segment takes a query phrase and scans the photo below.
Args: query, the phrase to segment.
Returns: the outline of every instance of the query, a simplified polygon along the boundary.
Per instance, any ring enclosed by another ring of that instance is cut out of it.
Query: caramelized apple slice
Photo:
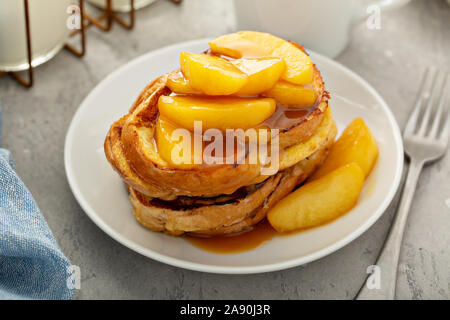
[[[312,87],[300,85],[297,85],[281,80],[274,85],[271,89],[264,93],[265,96],[274,98],[278,102],[285,105],[292,106],[300,107],[313,106],[317,98],[317,95],[315,91]]]
[[[267,33],[256,32],[252,31],[243,31],[236,33],[230,34],[219,37],[210,42],[211,51],[215,53],[229,56],[234,58],[249,57],[265,57],[269,56],[281,58],[286,62],[286,69],[281,78],[287,81],[298,85],[311,83],[313,79],[313,63],[307,54],[291,43]]]
[[[231,62],[238,67],[243,72],[248,75],[248,83],[236,93],[236,95],[245,96],[257,95],[268,90],[274,86],[285,70],[285,61],[279,58],[267,58],[237,59]]]
[[[294,45],[286,41],[286,42],[272,51],[272,55],[278,57],[282,57],[286,62],[287,67],[285,72],[282,76],[282,79],[295,84],[299,85],[311,83],[313,80],[313,65],[312,61],[309,56]]]
[[[181,128],[179,128],[168,120],[162,116],[159,116],[156,126],[156,140],[158,152],[161,158],[167,162],[173,167],[188,169],[194,167],[194,150],[193,133],[188,132],[186,129],[180,129],[184,131],[176,132],[174,131]],[[199,160],[201,162],[201,154],[198,154]]]
[[[184,76],[181,71],[175,71],[170,73],[167,79],[167,85],[170,89],[172,91],[176,93],[183,94],[200,94],[201,92],[192,88],[188,81]]]
[[[354,162],[358,164],[366,177],[369,175],[375,163],[378,156],[378,149],[377,144],[370,130],[366,125],[363,119],[359,118],[356,118],[349,124],[340,137],[331,148],[328,156],[321,167],[314,173],[310,179],[311,180],[319,178],[340,167],[349,163]]]
[[[229,95],[235,93],[247,84],[248,80],[246,74],[242,72],[230,62],[222,58],[208,55],[182,52],[180,58],[181,69],[184,75],[189,81],[190,86],[208,95]]]
[[[160,96],[158,104],[160,114],[182,127],[190,130],[194,130],[194,121],[201,121],[203,130],[213,128],[221,130],[242,128],[243,129],[251,128],[256,126],[271,116],[276,108],[276,103],[274,99],[268,98],[252,98],[218,97],[214,98],[187,96]]]
[[[267,216],[270,223],[278,232],[286,232],[301,229],[314,227],[330,221],[349,211],[356,203],[358,199],[364,183],[364,174],[358,164],[351,163],[337,169],[319,179],[306,184],[284,198],[279,202],[269,211]]]

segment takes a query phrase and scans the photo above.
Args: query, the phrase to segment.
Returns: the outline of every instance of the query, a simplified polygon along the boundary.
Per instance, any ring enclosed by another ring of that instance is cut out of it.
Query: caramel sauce
[[[311,106],[303,107],[287,106],[277,103],[276,109],[274,113],[267,119],[261,123],[261,126],[266,126],[272,129],[280,129],[280,130],[289,128],[293,124],[298,123],[307,118],[317,107],[317,103]],[[176,97],[177,96],[183,97],[190,96],[196,96],[192,94],[180,94],[172,92],[168,95]],[[204,96],[208,98],[211,98],[211,96]],[[262,96],[256,96],[259,97],[264,97]]]
[[[267,220],[264,221],[254,226],[249,231],[235,235],[223,236],[202,237],[196,236],[185,236],[185,239],[195,246],[206,251],[221,254],[231,254],[243,252],[255,249],[271,239],[278,234],[271,226]]]

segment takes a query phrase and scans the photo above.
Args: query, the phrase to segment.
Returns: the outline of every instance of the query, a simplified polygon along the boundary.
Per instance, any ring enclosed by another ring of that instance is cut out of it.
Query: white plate
[[[311,53],[311,57],[321,71],[332,98],[331,105],[336,122],[341,131],[355,116],[364,118],[377,140],[380,155],[375,168],[366,182],[357,206],[344,216],[329,224],[290,236],[276,237],[256,249],[238,254],[217,254],[204,251],[192,245],[184,239],[150,231],[142,227],[134,218],[123,182],[106,160],[103,149],[103,141],[110,125],[124,114],[147,83],[162,74],[177,68],[181,51],[202,52],[208,47],[207,40],[197,40],[167,47],[141,56],[112,73],[97,86],[82,103],[73,119],[66,137],[65,150],[65,166],[69,183],[76,198],[86,213],[97,225],[114,239],[133,250],[153,259],[179,267],[206,272],[238,274],[266,272],[284,269],[307,263],[334,252],[359,236],[380,217],[391,201],[399,185],[403,163],[403,150],[400,132],[391,111],[377,92],[366,82],[357,75],[343,66],[319,54]]]

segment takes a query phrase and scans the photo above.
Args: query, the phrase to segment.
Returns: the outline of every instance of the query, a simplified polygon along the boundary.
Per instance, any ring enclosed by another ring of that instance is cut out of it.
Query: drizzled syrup
[[[195,246],[206,251],[223,254],[229,254],[243,252],[256,248],[273,238],[277,233],[266,220],[252,227],[249,231],[234,235],[225,236],[203,237],[186,236],[185,239]]]

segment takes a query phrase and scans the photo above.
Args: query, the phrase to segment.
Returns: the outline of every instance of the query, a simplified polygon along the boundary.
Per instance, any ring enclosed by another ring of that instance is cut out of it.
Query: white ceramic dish
[[[127,12],[131,11],[130,0],[113,0],[112,5],[113,11],[122,12]],[[134,6],[135,10],[137,10],[151,4],[157,0],[135,0],[134,2]],[[89,2],[100,8],[105,8],[106,4],[106,0],[88,0],[88,3]]]
[[[40,0],[38,1],[29,1],[29,12],[31,39],[32,55],[32,66],[35,67],[46,62],[55,56],[63,47],[71,32],[67,26],[67,22],[70,16],[66,11],[73,1],[69,0]],[[28,65],[24,5],[24,1],[8,0],[2,0],[0,3],[0,71],[19,71],[28,69]]]
[[[377,139],[380,155],[376,165],[366,183],[356,207],[344,216],[329,224],[290,236],[276,237],[256,249],[238,254],[217,254],[204,251],[183,239],[150,231],[142,227],[134,218],[123,182],[106,160],[103,149],[103,142],[109,126],[126,112],[134,100],[147,83],[162,74],[178,67],[180,51],[202,52],[208,47],[207,40],[196,40],[160,49],[137,58],[106,77],[85,99],[74,116],[66,137],[65,148],[65,167],[70,186],[76,198],[86,213],[97,225],[114,239],[133,250],[153,259],[182,268],[207,272],[237,274],[267,272],[294,267],[323,257],[346,245],[367,230],[383,213],[391,201],[399,185],[403,163],[403,150],[400,132],[391,111],[377,92],[366,82],[357,75],[343,66],[321,55],[310,53],[321,72],[332,98],[331,107],[340,131],[355,117],[363,117]]]

